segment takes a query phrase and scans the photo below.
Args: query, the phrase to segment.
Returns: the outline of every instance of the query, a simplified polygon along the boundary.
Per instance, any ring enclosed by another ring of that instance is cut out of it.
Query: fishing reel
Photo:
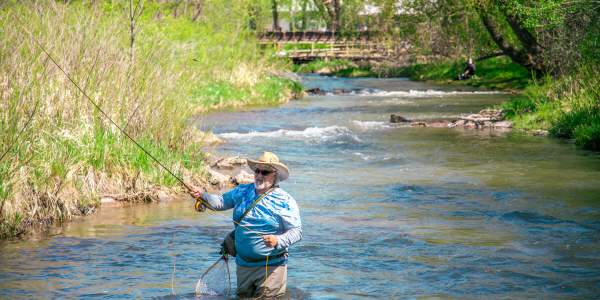
[[[207,211],[206,210],[206,206],[201,198],[196,198],[196,201],[194,207],[196,211],[201,212]]]

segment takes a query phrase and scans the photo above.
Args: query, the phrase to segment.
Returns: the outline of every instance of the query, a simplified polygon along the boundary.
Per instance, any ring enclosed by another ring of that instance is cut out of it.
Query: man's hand
[[[201,187],[191,186],[191,190],[188,191],[188,192],[192,197],[196,199],[201,198],[202,194],[206,191],[206,189]]]
[[[264,242],[267,247],[271,247],[273,248],[277,246],[278,241],[277,236],[273,235],[266,235],[262,236]]]
[[[195,199],[196,199],[196,202],[194,206],[195,210],[199,212],[203,212],[207,209],[202,198],[202,194],[206,190],[203,188],[192,186],[190,191],[189,192],[190,195]]]

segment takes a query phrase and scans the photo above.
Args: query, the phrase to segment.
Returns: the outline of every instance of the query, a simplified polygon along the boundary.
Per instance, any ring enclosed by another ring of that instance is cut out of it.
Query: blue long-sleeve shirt
[[[239,224],[235,224],[235,244],[237,253],[236,260],[237,265],[249,267],[264,266],[265,260],[269,257],[268,265],[272,266],[283,265],[287,263],[287,248],[302,239],[301,221],[297,204],[293,197],[280,188],[276,188],[258,202],[256,206],[245,216]],[[222,196],[204,193],[203,198],[216,210],[225,210],[233,208],[233,220],[239,220],[244,212],[248,209],[259,195],[256,192],[254,183],[240,185],[224,194]],[[262,239],[262,235],[276,235],[278,241],[276,247],[267,247]]]

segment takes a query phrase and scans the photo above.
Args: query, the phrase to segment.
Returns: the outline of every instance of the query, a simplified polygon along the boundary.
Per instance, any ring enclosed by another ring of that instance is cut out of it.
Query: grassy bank
[[[151,190],[156,187],[178,189],[177,182],[160,169],[93,108],[34,42],[33,36],[50,51],[58,62],[114,120],[160,160],[187,180],[202,180],[204,156],[201,137],[188,123],[189,116],[197,112],[246,105],[282,103],[300,88],[295,82],[271,75],[284,67],[269,54],[259,51],[253,36],[246,28],[245,9],[235,10],[228,1],[207,1],[201,17],[194,21],[184,16],[174,17],[167,3],[147,2],[142,14],[137,17],[134,42],[132,47],[127,4],[99,3],[91,4],[38,1],[33,2],[6,2],[0,12],[0,155],[0,239],[20,235],[37,224],[50,224],[92,212],[98,205],[102,195]]]
[[[515,127],[526,130],[539,129],[549,131],[550,135],[560,138],[571,139],[579,146],[585,149],[600,151],[600,72],[595,66],[583,66],[572,74],[555,79],[549,77],[527,87],[520,96],[516,97],[502,105],[509,118],[515,122]]]
[[[477,71],[475,76],[469,80],[463,81],[457,81],[458,75],[462,73],[465,66],[465,61],[445,61],[429,64],[416,64],[408,66],[395,66],[388,63],[368,64],[359,64],[344,60],[333,60],[327,61],[319,60],[304,64],[295,66],[295,71],[306,73],[324,73],[330,75],[342,77],[375,77],[379,78],[394,77],[407,77],[413,80],[426,81],[434,81],[438,83],[465,85],[491,89],[523,89],[529,84],[532,77],[525,68],[512,62],[507,57],[498,57],[477,62]]]
[[[522,67],[511,62],[506,58],[494,58],[478,63],[476,76],[468,80],[458,82],[455,78],[462,70],[462,66],[459,62],[411,66],[399,69],[398,74],[408,77],[414,80],[428,80],[458,84],[466,84],[472,86],[493,89],[513,89],[520,90],[519,94],[501,105],[505,111],[508,118],[514,122],[516,128],[528,131],[533,130],[548,130],[550,135],[558,138],[573,139],[577,145],[585,149],[600,151],[600,73],[594,63],[584,64],[570,74],[555,78],[549,76],[539,79],[535,79]]]

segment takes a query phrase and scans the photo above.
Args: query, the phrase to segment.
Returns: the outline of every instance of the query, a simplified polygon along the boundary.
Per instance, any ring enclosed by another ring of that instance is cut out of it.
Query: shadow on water
[[[194,293],[187,293],[189,294],[171,295],[153,297],[150,299],[161,300],[187,300],[185,299],[194,300],[200,299],[207,300],[215,300],[238,299],[251,299],[249,298],[240,298],[233,296],[228,297],[226,296],[220,296],[202,295],[198,296]],[[285,300],[298,300],[309,299],[311,298],[309,293],[300,289],[293,287],[288,287],[286,294],[276,299]]]

